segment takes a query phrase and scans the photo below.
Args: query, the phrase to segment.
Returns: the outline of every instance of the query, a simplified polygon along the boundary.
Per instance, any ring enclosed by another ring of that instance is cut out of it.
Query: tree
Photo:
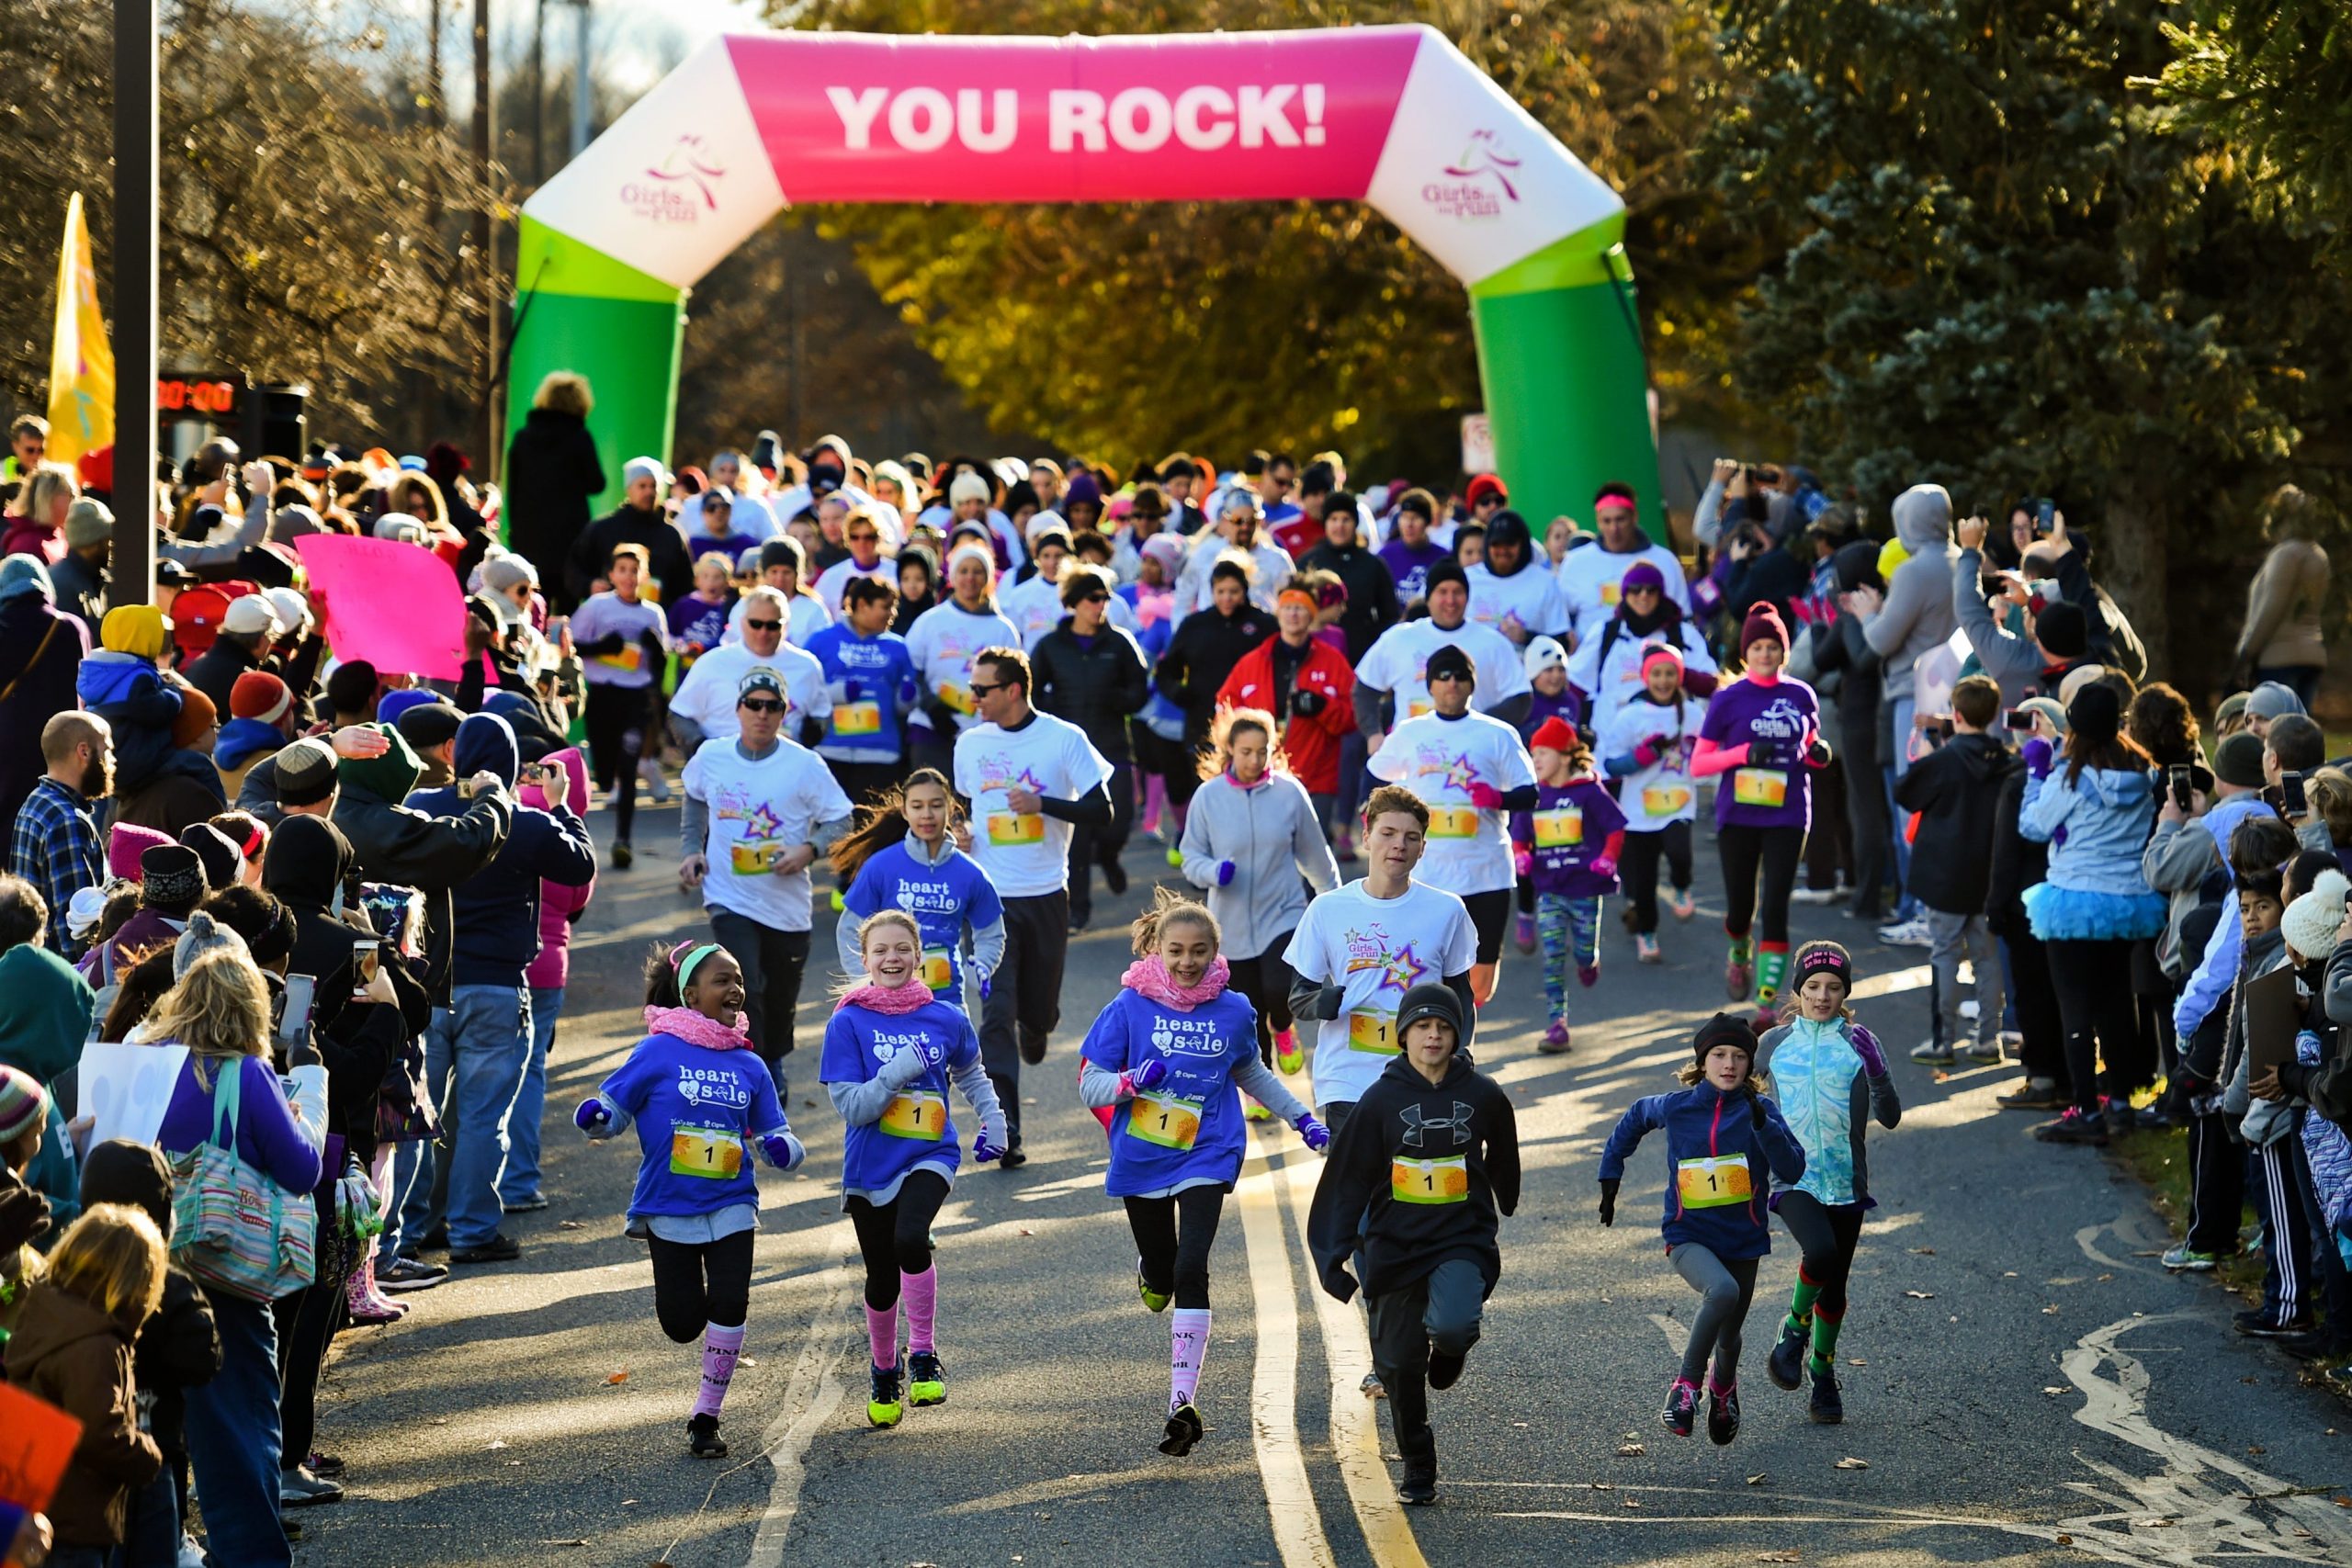
[[[2334,231],[2342,262],[2343,213],[2352,205],[2352,14],[2337,0],[2189,0],[2179,25],[2166,24],[2165,32],[2175,51],[2155,82],[2160,96],[2251,159],[2255,177],[2278,192],[2298,218]]]

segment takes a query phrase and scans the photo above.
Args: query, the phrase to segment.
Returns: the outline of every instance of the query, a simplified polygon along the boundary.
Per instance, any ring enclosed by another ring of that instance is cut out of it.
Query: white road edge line
[[[853,1273],[844,1259],[856,1244],[846,1217],[834,1222],[827,1244],[837,1262],[825,1277],[823,1292],[809,1318],[784,1397],[762,1441],[775,1471],[775,1478],[748,1562],[748,1568],[781,1568],[790,1527],[797,1513],[805,1476],[804,1458],[814,1438],[839,1408],[845,1391],[838,1372],[843,1323],[854,1287]]]
[[[1283,1568],[1337,1568],[1308,1477],[1295,1422],[1299,1343],[1295,1281],[1272,1185],[1273,1173],[1255,1128],[1248,1132],[1248,1161],[1257,1169],[1246,1172],[1237,1188],[1255,1307],[1254,1330],[1256,1351],[1251,1390],[1253,1439],[1272,1532]]]

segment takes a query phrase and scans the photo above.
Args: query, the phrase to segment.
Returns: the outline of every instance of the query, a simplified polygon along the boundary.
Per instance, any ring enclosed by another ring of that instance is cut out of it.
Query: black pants
[[[1295,975],[1282,956],[1292,933],[1284,932],[1260,956],[1249,959],[1228,959],[1230,987],[1251,1003],[1257,1013],[1257,1029],[1261,1060],[1272,1066],[1274,1034],[1295,1026],[1288,995]]]
[[[1428,1414],[1426,1376],[1430,1349],[1463,1356],[1479,1338],[1487,1282],[1476,1262],[1454,1257],[1440,1263],[1430,1274],[1399,1288],[1366,1298],[1371,1354],[1389,1404],[1393,1426],[1401,1444],[1411,1438],[1426,1442]]]
[[[2231,1118],[2220,1111],[2189,1117],[2188,1149],[2191,1203],[2186,1244],[2190,1250],[2226,1258],[2237,1252],[2246,1190],[2246,1149],[2232,1138],[2228,1127]]]
[[[1069,851],[1069,901],[1070,917],[1082,921],[1091,918],[1091,886],[1092,867],[1104,866],[1108,884],[1110,867],[1116,865],[1132,832],[1136,813],[1133,764],[1123,761],[1114,763],[1109,785],[1113,807],[1112,822],[1105,828],[1082,823],[1073,824]]]
[[[1853,857],[1849,840],[1849,827],[1845,807],[1846,783],[1841,761],[1834,757],[1828,766],[1815,770],[1812,775],[1812,829],[1804,852],[1807,887],[1816,892],[1834,889],[1838,873],[1850,870]]]
[[[2132,986],[2132,942],[2128,940],[2053,940],[2044,944],[2064,1032],[2064,1049],[2075,1109],[2085,1115],[2098,1114],[2101,1089],[2120,1098],[2127,1091],[2122,1064],[2128,1061],[2136,1039],[2137,1022]],[[2107,1067],[2102,1080],[2099,1064],[2103,1053]]]
[[[900,1295],[902,1274],[921,1274],[932,1266],[933,1253],[930,1233],[951,1186],[935,1171],[917,1170],[906,1176],[891,1202],[876,1205],[860,1195],[847,1196],[843,1205],[852,1221],[865,1269],[865,1303],[879,1312],[895,1306]]]
[[[318,1274],[312,1284],[271,1303],[277,1327],[281,1425],[280,1464],[285,1471],[303,1465],[315,1444],[316,1391],[326,1348],[347,1315],[348,1248],[340,1238],[329,1239],[329,1224],[339,1228],[339,1220],[321,1224],[317,1252]]]
[[[1826,1205],[1807,1191],[1789,1190],[1781,1194],[1777,1211],[1801,1251],[1801,1278],[1820,1289],[1814,1311],[1834,1324],[1843,1319],[1848,1307],[1848,1281],[1862,1226],[1865,1211],[1860,1204]]]
[[[794,1049],[795,1016],[810,947],[810,932],[775,931],[731,910],[714,908],[709,911],[712,937],[736,959],[743,973],[747,1030],[754,1048],[771,1071],[781,1101],[786,1090],[785,1059]]]
[[[1005,897],[1002,901],[1006,944],[1002,961],[990,978],[978,1032],[984,1066],[1004,1108],[1012,1149],[1021,1148],[1020,1069],[1024,1061],[1034,1065],[1044,1060],[1050,1033],[1058,1023],[1061,988],[1069,942],[1069,894],[1059,891],[1043,895]]]
[[[2296,1132],[2280,1141],[2280,1166],[2287,1168],[2286,1178],[2292,1189],[2292,1201],[2300,1205],[2301,1226],[2309,1240],[2308,1257],[2312,1270],[2316,1273],[2326,1327],[2341,1346],[2352,1333],[2352,1272],[2347,1271],[2318,1194],[2301,1134],[2300,1122]],[[2299,1119],[2318,1113],[2307,1109],[2298,1112]]]
[[[737,1328],[747,1321],[755,1230],[747,1229],[709,1243],[673,1243],[654,1235],[649,1238],[653,1275],[657,1319],[664,1334],[677,1344],[690,1343],[703,1335],[707,1325]]]
[[[1688,890],[1692,879],[1691,822],[1675,821],[1656,831],[1625,832],[1620,864],[1622,883],[1626,897],[1629,926],[1636,933],[1654,933],[1658,927],[1657,876],[1661,857],[1666,862],[1673,887],[1679,892]]]
[[[2049,1078],[2064,1092],[2071,1093],[2071,1076],[2065,1050],[2065,1030],[2052,982],[2048,948],[2021,926],[2017,933],[2004,940],[2009,954],[2010,994],[2021,1038],[2020,1058],[2028,1078]]]
[[[1129,726],[1136,765],[1147,774],[1162,778],[1170,803],[1187,807],[1199,785],[1199,750],[1182,741],[1167,739],[1138,722]]]
[[[1729,824],[1718,829],[1718,843],[1726,887],[1725,931],[1735,939],[1748,935],[1752,922],[1760,924],[1760,940],[1769,942],[1787,942],[1789,902],[1806,836],[1804,829],[1792,826],[1763,828]]]
[[[1881,912],[1891,829],[1888,804],[1875,761],[1860,761],[1850,752],[1833,766],[1854,765],[1843,792],[1847,823],[1850,839],[1853,873],[1851,909],[1874,919]]]
[[[1209,1306],[1209,1260],[1220,1219],[1226,1191],[1220,1185],[1209,1184],[1188,1188],[1168,1198],[1127,1197],[1124,1201],[1139,1256],[1142,1280],[1155,1293],[1172,1294],[1177,1308],[1206,1310]]]
[[[865,807],[872,797],[881,795],[905,777],[908,770],[895,762],[853,761],[826,758],[825,765],[854,807]]]
[[[631,841],[639,763],[646,734],[650,688],[590,683],[586,690],[584,722],[596,785],[611,793],[616,842]]]

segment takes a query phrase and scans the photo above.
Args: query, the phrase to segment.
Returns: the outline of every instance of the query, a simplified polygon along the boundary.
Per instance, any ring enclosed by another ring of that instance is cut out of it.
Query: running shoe
[[[2109,1139],[2103,1114],[2096,1112],[2086,1115],[2070,1105],[2054,1120],[2039,1124],[2032,1129],[2033,1136],[2040,1141],[2105,1147]]]
[[[1752,1032],[1759,1036],[1778,1026],[1781,1021],[1777,1006],[1773,1001],[1764,1001],[1757,1008],[1750,1021]]]
[[[1728,998],[1735,1001],[1747,999],[1752,985],[1752,950],[1745,942],[1736,943],[1731,947],[1724,972],[1724,987]]]
[[[1425,1427],[1409,1438],[1399,1436],[1400,1456],[1403,1461],[1403,1475],[1396,1488],[1399,1501],[1408,1506],[1424,1506],[1433,1505],[1437,1499],[1436,1484],[1438,1470],[1434,1449],[1433,1433]]]
[[[298,1508],[341,1502],[345,1495],[344,1488],[334,1481],[320,1478],[300,1466],[280,1470],[280,1490],[281,1508]]]
[[[550,1207],[550,1201],[543,1194],[535,1194],[523,1198],[510,1201],[502,1199],[501,1205],[503,1212],[509,1214],[541,1212]]]
[[[1668,908],[1678,921],[1688,921],[1695,915],[1697,907],[1694,894],[1688,888],[1676,888],[1667,901]]]
[[[2160,1258],[2161,1266],[2171,1271],[2199,1273],[2214,1271],[2218,1265],[2218,1258],[2214,1253],[2193,1250],[2185,1241],[2166,1250]]]
[[[1793,904],[1815,906],[1822,906],[1837,902],[1844,896],[1843,891],[1836,886],[1826,888],[1799,887],[1791,891],[1790,901]]]
[[[378,1270],[376,1278],[379,1288],[387,1292],[405,1292],[430,1289],[445,1281],[448,1273],[447,1267],[425,1263],[417,1258],[401,1257]]]
[[[1303,1069],[1306,1061],[1305,1055],[1298,1043],[1295,1028],[1276,1031],[1274,1037],[1275,1065],[1280,1072],[1286,1076],[1294,1076]]]
[[[1159,1452],[1171,1457],[1185,1457],[1204,1436],[1204,1427],[1195,1406],[1189,1401],[1173,1409],[1166,1420],[1163,1438],[1158,1446]]]
[[[1267,1122],[1272,1120],[1272,1113],[1265,1107],[1245,1096],[1245,1111],[1246,1119],[1251,1122]]]
[[[1465,1358],[1464,1354],[1446,1352],[1432,1346],[1430,1353],[1426,1375],[1428,1386],[1433,1390],[1443,1391],[1451,1388],[1457,1382],[1464,1368]]]
[[[944,1379],[944,1369],[936,1351],[910,1351],[908,1359],[908,1403],[914,1407],[936,1406],[946,1402],[947,1394]]]
[[[1166,856],[1169,866],[1181,868],[1182,860],[1181,850],[1171,846],[1167,852]]]
[[[1568,1054],[1571,1047],[1571,1031],[1565,1019],[1554,1019],[1539,1042],[1539,1053],[1555,1055]]]
[[[832,912],[839,914],[845,911],[845,899],[843,892],[838,888],[831,891],[829,897],[830,907]]]
[[[1909,1053],[1910,1060],[1927,1065],[1950,1066],[1956,1064],[1956,1055],[1951,1044],[1931,1038],[1914,1047]]]
[[[1158,1314],[1166,1310],[1172,1299],[1172,1293],[1155,1291],[1148,1285],[1138,1258],[1136,1280],[1136,1284],[1140,1300],[1151,1313]]]
[[[2239,1334],[2252,1337],[2284,1340],[2310,1333],[2314,1325],[2308,1314],[2278,1322],[2267,1309],[2256,1308],[2240,1312],[2233,1316],[2233,1326]]]
[[[1376,1371],[1365,1373],[1360,1383],[1360,1391],[1367,1400],[1386,1398],[1385,1386]]]
[[[729,1451],[728,1445],[718,1432],[719,1421],[714,1414],[697,1413],[690,1417],[688,1425],[690,1457],[698,1460],[725,1458]]]
[[[1877,940],[1884,945],[1928,948],[1932,946],[1932,938],[1928,922],[1923,915],[1910,919],[1882,926],[1876,931]]]
[[[1515,926],[1515,941],[1519,952],[1523,954],[1532,954],[1536,951],[1537,942],[1536,923],[1533,915],[1529,913],[1521,913],[1516,916]]]
[[[1776,1386],[1785,1391],[1794,1392],[1803,1385],[1803,1376],[1810,1337],[1809,1325],[1798,1324],[1784,1316],[1781,1338],[1768,1358],[1768,1376]]]
[[[870,1369],[870,1386],[868,1414],[870,1423],[876,1427],[893,1427],[901,1420],[904,1411],[901,1396],[904,1365],[903,1360],[888,1369],[876,1366]]]
[[[1740,1410],[1736,1382],[1719,1391],[1710,1387],[1708,1393],[1707,1432],[1711,1441],[1717,1446],[1727,1446],[1736,1438],[1740,1424]]]
[[[1678,1436],[1686,1438],[1690,1435],[1696,1423],[1700,1391],[1696,1384],[1678,1376],[1670,1386],[1665,1405],[1660,1416],[1661,1424]]]
[[[306,1458],[302,1466],[314,1475],[329,1479],[340,1479],[345,1474],[345,1462],[341,1456],[325,1454],[313,1450]]]
[[[1833,1369],[1818,1369],[1812,1371],[1812,1389],[1807,1414],[1808,1421],[1814,1424],[1829,1425],[1841,1425],[1844,1413],[1840,1390]]]
[[[1578,965],[1577,976],[1580,985],[1589,989],[1597,984],[1600,973],[1598,964]]]
[[[1129,889],[1130,878],[1123,864],[1115,856],[1103,862],[1101,867],[1107,890],[1114,896],[1124,896]]]
[[[633,863],[633,848],[628,840],[616,839],[611,846],[610,853],[612,865],[616,869],[625,870],[630,868]]]
[[[2001,1109],[2031,1111],[2056,1111],[2064,1110],[2069,1102],[2067,1097],[2059,1090],[2053,1078],[2028,1078],[2018,1089],[1996,1098],[1996,1103]]]
[[[1989,1041],[1974,1041],[1962,1047],[1963,1052],[1973,1062],[1982,1065],[1999,1065],[2005,1058],[2004,1049],[2000,1041],[1996,1038]]]
[[[1653,933],[1643,932],[1634,934],[1634,942],[1637,963],[1656,964],[1663,962],[1658,942]]]

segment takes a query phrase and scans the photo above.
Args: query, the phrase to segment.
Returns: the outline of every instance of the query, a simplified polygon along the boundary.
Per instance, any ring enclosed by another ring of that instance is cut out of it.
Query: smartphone
[[[2032,728],[2032,714],[2024,708],[2013,707],[2002,711],[2001,723],[2006,729],[2016,735],[2029,735]]]
[[[2036,534],[2046,535],[2051,532],[2054,522],[2054,499],[2044,496],[2036,502]]]
[[[2290,819],[2308,815],[2309,806],[2303,775],[2298,771],[2286,771],[2280,774],[2281,814]]]
[[[281,1056],[290,1058],[294,1051],[307,1042],[315,1007],[316,977],[308,975],[289,974],[285,977],[283,997],[277,1032],[277,1041]]]
[[[2193,788],[2192,773],[2188,765],[2173,765],[2167,768],[2168,786],[2173,799],[2178,809],[2184,813],[2190,812]]]
[[[378,973],[379,959],[379,943],[377,940],[362,939],[355,942],[352,948],[353,999],[362,1001],[370,999],[368,993]]]

